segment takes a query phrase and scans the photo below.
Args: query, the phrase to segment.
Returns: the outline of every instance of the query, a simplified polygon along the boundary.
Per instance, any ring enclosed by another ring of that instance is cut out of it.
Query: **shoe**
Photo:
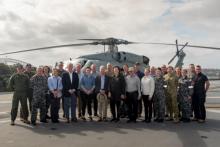
[[[34,126],[36,126],[36,122],[34,121],[33,121],[30,123]]]
[[[70,123],[70,120],[68,119],[67,118],[66,123]]]
[[[78,114],[78,118],[81,118],[83,116],[80,114]]]
[[[198,123],[205,123],[205,120],[201,119],[200,120],[199,118]]]
[[[157,122],[159,123],[163,123],[164,121],[164,119],[158,119]]]
[[[194,117],[192,120],[193,121],[198,121],[198,119]]]
[[[51,117],[47,115],[46,114],[46,119],[51,119]]]
[[[89,116],[90,121],[94,121],[93,120],[92,116]]]
[[[135,123],[137,123],[136,119],[132,121]]]
[[[149,119],[148,118],[147,123],[151,123],[151,119]]]
[[[96,112],[94,115],[95,117],[99,117],[99,116]]]
[[[72,117],[71,122],[77,122],[77,118],[73,118]]]
[[[159,122],[157,121],[160,119],[156,118],[154,120],[155,122]]]
[[[22,118],[20,118],[20,121],[23,122],[25,120]]]
[[[174,119],[176,120],[172,120],[174,121],[172,122],[176,124],[180,122],[180,120],[179,119]]]
[[[114,122],[116,119],[117,118],[112,118],[110,122]]]
[[[14,121],[11,121],[10,125],[13,126],[15,125]]]
[[[59,123],[59,120],[52,120],[52,123]]]
[[[108,121],[106,117],[103,117],[103,121],[105,122],[109,122]]]
[[[145,120],[142,120],[142,122],[147,123],[147,122],[146,118]]]
[[[102,122],[104,120],[100,117],[98,120],[98,122]]]
[[[86,122],[86,118],[83,116],[80,118],[85,122]]]
[[[173,118],[168,117],[166,120],[167,121],[173,121]]]
[[[182,120],[185,124],[186,123],[190,122],[190,119],[189,118],[185,118]]]
[[[48,123],[48,122],[45,118],[44,120],[40,120],[40,122],[44,123]]]
[[[116,123],[120,121],[120,119],[118,117],[115,121]]]
[[[127,119],[127,123],[131,123],[133,121],[129,119],[128,121]]]
[[[30,124],[30,122],[31,121],[27,120],[22,121],[26,124]]]

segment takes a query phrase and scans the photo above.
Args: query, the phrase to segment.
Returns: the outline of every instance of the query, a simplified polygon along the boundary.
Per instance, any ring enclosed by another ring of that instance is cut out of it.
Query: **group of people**
[[[36,125],[38,107],[40,110],[40,122],[47,123],[49,118],[54,123],[59,123],[59,115],[60,105],[62,106],[63,116],[67,123],[76,122],[80,119],[86,122],[88,118],[92,122],[94,117],[97,117],[99,122],[104,121],[108,121],[107,109],[110,102],[111,122],[119,122],[121,118],[128,118],[127,123],[136,122],[138,118],[142,116],[142,110],[144,107],[144,118],[143,122],[150,123],[152,119],[156,122],[162,123],[165,120],[173,121],[174,123],[185,122],[190,122],[193,115],[193,120],[201,123],[205,122],[206,116],[205,104],[206,96],[210,84],[207,76],[202,73],[200,65],[194,66],[194,64],[190,64],[188,69],[173,68],[172,66],[152,67],[145,68],[143,73],[140,69],[140,64],[136,63],[133,67],[128,67],[127,63],[123,67],[115,66],[109,63],[105,66],[101,65],[98,73],[95,64],[82,69],[79,63],[74,67],[72,63],[68,63],[66,69],[63,68],[63,62],[60,62],[58,67],[52,69],[52,76],[48,66],[41,66],[36,69],[36,73],[32,73],[30,64],[26,65],[25,70],[20,64],[17,68],[17,73],[12,75],[9,82],[9,86],[14,92],[12,103],[11,116],[11,125],[15,125],[19,102],[21,103],[20,116],[21,121],[28,124]],[[28,120],[30,112],[31,116],[31,121]],[[27,103],[27,99],[29,103],[29,109]],[[85,114],[87,109],[88,116]]]

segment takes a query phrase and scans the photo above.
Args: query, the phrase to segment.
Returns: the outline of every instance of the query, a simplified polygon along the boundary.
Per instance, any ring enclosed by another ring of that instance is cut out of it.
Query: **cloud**
[[[123,38],[131,41],[154,42],[168,42],[173,43],[176,38],[182,43],[187,42],[191,44],[201,45],[218,46],[218,42],[220,27],[217,23],[220,23],[219,8],[220,1],[216,0],[137,0],[104,0],[52,0],[15,0],[9,0],[5,1],[1,1],[0,10],[0,47],[5,51],[9,51],[69,43],[76,43],[78,38],[101,38],[112,37]],[[56,49],[46,51],[9,55],[11,57],[27,61],[37,65],[42,64],[52,64],[58,61],[76,57],[82,55],[102,51],[102,46],[86,46],[79,47]],[[137,45],[119,46],[120,50],[127,51],[150,57],[151,61],[151,65],[160,65],[168,62],[175,52],[175,47],[169,46]],[[186,63],[201,62],[206,67],[215,67],[213,60],[219,58],[217,51],[209,51],[198,49],[186,48],[187,55],[185,61]]]

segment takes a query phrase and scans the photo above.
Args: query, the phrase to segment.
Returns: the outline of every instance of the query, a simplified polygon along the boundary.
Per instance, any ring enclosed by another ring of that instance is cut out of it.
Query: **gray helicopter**
[[[69,44],[53,46],[45,47],[30,49],[16,51],[12,52],[2,53],[0,55],[5,55],[18,53],[34,51],[41,50],[45,50],[57,48],[70,47],[82,46],[89,45],[103,45],[104,47],[104,51],[103,53],[99,53],[81,56],[73,60],[71,59],[68,61],[64,61],[65,64],[69,62],[73,63],[75,66],[78,62],[82,65],[82,69],[84,69],[87,67],[91,66],[92,64],[96,64],[98,68],[101,65],[105,65],[110,62],[113,66],[117,65],[117,66],[121,67],[125,64],[128,64],[128,66],[133,66],[136,62],[140,63],[140,64],[142,71],[145,67],[149,67],[149,63],[150,59],[148,57],[135,54],[127,52],[119,51],[118,50],[118,45],[140,44],[146,44],[161,45],[176,46],[177,50],[177,51],[174,57],[170,60],[168,64],[169,64],[177,57],[179,58],[175,67],[182,67],[184,58],[186,54],[182,50],[186,47],[191,47],[200,48],[211,49],[220,50],[220,48],[216,47],[197,46],[193,45],[189,45],[188,43],[182,44],[178,44],[178,43],[177,39],[175,44],[169,43],[165,43],[135,42],[131,42],[126,40],[114,38],[108,38],[104,39],[80,39],[78,40],[88,41],[92,41],[88,43]],[[180,50],[179,47],[183,47]],[[106,46],[108,47],[106,51]]]

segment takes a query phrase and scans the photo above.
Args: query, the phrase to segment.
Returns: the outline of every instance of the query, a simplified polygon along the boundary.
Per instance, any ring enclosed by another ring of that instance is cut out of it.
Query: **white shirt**
[[[154,92],[155,86],[155,82],[153,78],[151,77],[153,76],[148,75],[150,76],[144,76],[141,80],[141,90],[143,95],[149,95],[150,98],[152,98]]]
[[[72,76],[73,72],[68,72],[70,77],[71,85],[72,83]]]
[[[135,75],[131,76],[129,75],[125,78],[126,84],[126,91],[129,92],[133,92],[138,91],[139,97],[141,96],[140,85],[140,79]]]

